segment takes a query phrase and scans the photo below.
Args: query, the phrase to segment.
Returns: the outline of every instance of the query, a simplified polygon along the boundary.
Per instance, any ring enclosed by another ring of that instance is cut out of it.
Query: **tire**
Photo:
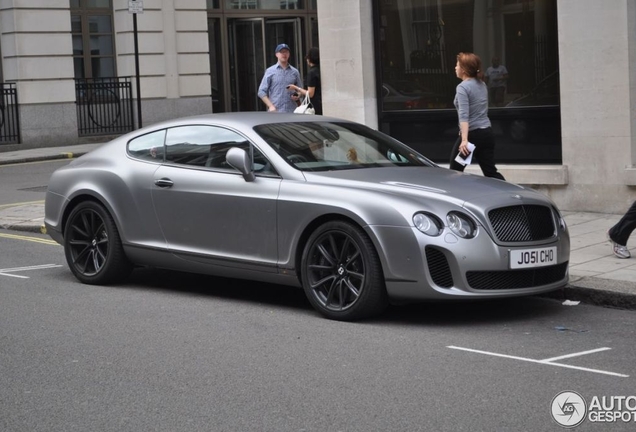
[[[312,306],[325,317],[336,320],[353,321],[378,315],[384,311],[389,304],[380,260],[372,242],[362,230],[353,224],[342,221],[333,221],[321,225],[311,234],[303,251],[301,263],[301,278],[304,291]]]
[[[69,216],[65,226],[64,245],[66,259],[70,269],[77,279],[86,284],[104,285],[119,282],[126,278],[132,270],[132,266],[125,255],[117,228],[110,214],[102,205],[92,201],[86,201],[79,204],[74,208]]]

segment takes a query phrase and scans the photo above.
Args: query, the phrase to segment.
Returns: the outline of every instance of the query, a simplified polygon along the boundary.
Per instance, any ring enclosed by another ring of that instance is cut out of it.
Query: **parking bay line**
[[[523,361],[548,365],[567,368],[589,372],[621,377],[629,377],[629,375],[622,374],[606,371],[588,368],[553,362],[553,360],[583,355],[612,349],[606,347],[588,351],[543,360],[539,360],[515,356],[484,351],[468,348],[453,346],[447,346],[447,348],[487,355]]]
[[[52,264],[43,264],[45,265],[40,265],[24,267],[13,268],[5,269],[0,269],[0,276],[6,276],[26,279],[29,276],[16,275],[10,273],[18,272],[34,270],[54,268],[63,267],[62,265]]]

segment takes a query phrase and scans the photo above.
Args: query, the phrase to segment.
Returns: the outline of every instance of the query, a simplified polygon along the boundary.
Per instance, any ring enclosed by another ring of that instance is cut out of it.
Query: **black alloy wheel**
[[[309,300],[316,310],[328,318],[347,321],[370,317],[380,313],[389,305],[380,262],[372,242],[362,230],[353,224],[342,221],[333,221],[320,226],[310,237],[303,252],[301,267],[303,287]]]
[[[85,201],[76,206],[68,217],[64,233],[64,245],[67,262],[72,272],[81,282],[89,284],[106,284],[118,282],[127,277],[130,273],[132,266],[125,256],[120,238],[115,224],[111,216],[102,205],[92,201]]]

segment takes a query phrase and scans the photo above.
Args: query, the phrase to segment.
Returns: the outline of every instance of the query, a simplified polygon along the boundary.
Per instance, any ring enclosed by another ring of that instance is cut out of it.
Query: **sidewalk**
[[[636,248],[632,259],[619,259],[613,256],[606,235],[607,230],[620,219],[621,215],[583,212],[563,212],[571,237],[570,282],[564,289],[551,294],[551,296],[563,300],[571,300],[605,306],[636,310]],[[0,229],[45,233],[43,225],[44,203],[39,201],[28,203],[0,205]],[[0,165],[77,157],[90,151],[103,144],[86,144],[64,147],[46,148],[0,153]]]

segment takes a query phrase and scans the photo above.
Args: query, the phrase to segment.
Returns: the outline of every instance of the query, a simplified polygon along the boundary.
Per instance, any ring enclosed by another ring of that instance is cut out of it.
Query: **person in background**
[[[505,95],[508,76],[508,71],[506,67],[500,63],[499,57],[492,57],[492,66],[488,67],[485,74],[485,82],[487,83],[489,90],[489,99],[492,106],[499,107],[503,106]]]
[[[292,113],[297,106],[296,101],[298,98],[291,95],[288,89],[290,85],[302,85],[299,71],[294,67],[289,64],[290,50],[287,44],[282,43],[276,47],[275,52],[278,62],[267,69],[260,84],[258,91],[258,95],[264,103],[270,112],[276,111]]]
[[[494,156],[495,140],[488,114],[488,90],[486,84],[482,81],[481,62],[480,58],[473,53],[462,53],[457,54],[457,62],[455,68],[456,76],[463,81],[456,88],[454,103],[458,113],[460,133],[451,153],[450,168],[457,171],[464,171],[465,166],[455,161],[458,152],[465,156],[469,154],[467,146],[469,141],[475,145],[474,156],[478,161],[484,176],[505,180],[495,167]]]
[[[612,251],[617,258],[626,259],[631,257],[630,251],[626,247],[627,242],[631,234],[636,228],[636,200],[619,221],[619,222],[608,230],[607,235],[609,241],[612,247]]]
[[[320,67],[319,48],[310,48],[305,58],[309,67],[305,82],[304,89],[294,85],[290,86],[290,88],[298,93],[301,100],[305,94],[308,94],[316,114],[323,115],[322,104],[321,88]]]

